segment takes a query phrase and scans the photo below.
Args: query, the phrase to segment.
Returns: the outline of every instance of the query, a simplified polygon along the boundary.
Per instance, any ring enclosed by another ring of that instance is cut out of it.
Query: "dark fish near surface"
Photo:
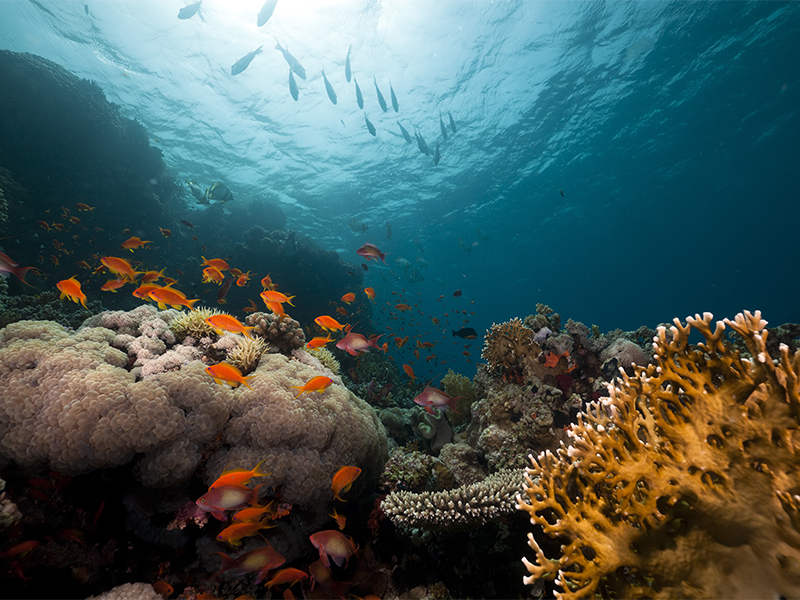
[[[85,4],[84,7],[85,12],[88,17],[89,14],[89,8],[88,4]]]
[[[194,3],[184,7],[179,10],[178,18],[183,20],[188,19],[195,15],[198,11],[203,0],[199,0]],[[85,5],[85,9],[88,16],[88,5]]]
[[[435,149],[433,159],[435,167],[439,164],[441,156],[440,153],[440,149],[439,142],[437,141]]]
[[[477,339],[477,333],[475,329],[467,327],[463,328],[458,330],[459,331],[452,330],[452,336],[456,336],[465,339]]]
[[[194,225],[190,222],[187,220],[181,220],[180,222],[184,225],[191,229],[195,228],[194,227]]]
[[[262,52],[263,45],[257,48],[256,50],[252,51],[241,58],[234,63],[231,68],[231,74],[234,76],[244,71],[249,65],[253,59],[256,55]]]
[[[292,70],[290,68],[289,73],[289,86],[291,95],[296,102],[299,96],[299,92],[296,81],[294,78]]]
[[[375,76],[373,76],[374,83],[377,94],[379,104],[384,113],[388,111],[388,107],[384,98],[378,86]]]
[[[284,48],[280,44],[275,37],[276,41],[276,47],[282,54],[292,70],[302,79],[305,80],[306,78],[306,73],[304,68],[294,56],[288,51],[288,47]]]
[[[266,1],[259,12],[257,18],[257,26],[262,27],[269,20],[273,13],[277,3],[277,0],[266,0]]]
[[[440,118],[440,128],[443,139],[446,140],[448,139],[448,136],[446,128],[442,118],[441,111],[439,112]]]
[[[391,101],[393,109],[396,113],[399,111],[399,105],[394,91],[390,80],[390,93]]]
[[[457,131],[455,122],[451,114],[448,112],[450,128],[454,134]]]
[[[359,86],[357,82],[354,78],[355,84],[356,98],[358,105],[360,109],[363,109],[364,103],[363,97]]]
[[[337,105],[337,97],[335,92],[332,86],[327,78],[323,68],[322,73],[327,94],[332,104]]]
[[[350,56],[352,45],[350,45],[346,56],[345,73],[346,77],[346,81],[349,83],[351,80],[352,75],[351,70],[350,60]]]
[[[366,114],[367,113],[364,114],[366,125],[370,134],[374,137],[376,136],[376,130],[374,126],[369,120]]]
[[[430,155],[430,150],[425,141],[419,133],[415,129],[415,135],[419,150],[426,155]]]
[[[453,297],[458,297],[462,296],[462,291],[460,288],[453,293]]]
[[[408,131],[397,121],[397,123],[400,128],[402,134],[404,138],[407,143],[412,143],[412,140],[410,135]]]

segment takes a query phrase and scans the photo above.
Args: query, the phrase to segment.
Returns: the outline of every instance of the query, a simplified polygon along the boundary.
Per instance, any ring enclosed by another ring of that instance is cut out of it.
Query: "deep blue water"
[[[225,182],[237,195],[229,211],[264,198],[281,206],[289,225],[358,267],[355,249],[368,240],[387,252],[387,268],[372,264],[365,283],[378,290],[379,307],[400,298],[420,303],[404,331],[447,342],[437,355],[470,372],[449,332],[467,321],[481,333],[493,323],[533,313],[537,302],[548,304],[563,316],[607,329],[649,326],[706,310],[727,318],[744,309],[761,309],[769,323],[798,322],[797,242],[800,117],[800,4],[789,2],[354,2],[280,3],[266,27],[256,28],[253,15],[261,3],[205,1],[199,14],[186,21],[176,17],[182,1],[89,2],[67,2],[18,0],[0,3],[0,48],[41,55],[98,84],[126,116],[140,120],[163,153],[172,178]],[[274,48],[273,35],[287,45],[309,72],[296,103],[289,95],[287,63]],[[353,71],[365,96],[365,113],[377,128],[376,138],[369,135],[344,72],[344,58],[350,45]],[[442,150],[439,166],[402,139],[396,120]],[[380,111],[371,77],[375,76],[388,101],[390,80],[399,100],[399,113]],[[262,43],[265,49],[242,74],[231,76],[229,66]],[[452,114],[458,129],[444,140],[439,130],[439,111]],[[408,259],[426,279],[409,283],[395,259]],[[322,85],[322,67],[338,93],[338,104],[332,106]],[[401,327],[388,312],[376,313],[376,324]],[[354,217],[370,227],[359,234],[347,226]],[[393,226],[392,239],[385,237],[386,220]],[[204,207],[192,203],[187,218]]]

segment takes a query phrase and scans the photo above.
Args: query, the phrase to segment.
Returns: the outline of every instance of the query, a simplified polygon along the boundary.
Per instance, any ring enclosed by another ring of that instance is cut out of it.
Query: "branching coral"
[[[669,331],[661,326],[654,340],[654,365],[636,368],[634,378],[623,374],[617,387],[609,387],[610,397],[590,404],[573,429],[571,446],[540,454],[528,470],[525,502],[518,496],[518,505],[561,547],[561,557],[549,558],[531,533],[529,544],[536,554],[535,564],[522,559],[531,575],[524,580],[529,584],[540,578],[551,579],[560,587],[559,599],[603,597],[694,598],[723,597],[799,597],[800,591],[800,520],[798,516],[800,481],[798,430],[800,426],[800,355],[780,345],[780,359],[774,360],[766,351],[767,330],[759,312],[746,313],[712,326],[710,313],[676,323]],[[726,325],[741,336],[753,359],[745,359],[724,340]],[[695,330],[705,339],[695,347],[689,346],[689,335]]]
[[[501,373],[508,371],[517,372],[521,370],[524,357],[537,357],[541,351],[539,346],[534,340],[534,331],[524,326],[520,319],[516,318],[507,322],[493,325],[487,333],[482,352],[482,358],[487,361],[490,367],[494,372]]]
[[[441,492],[394,492],[388,495],[382,504],[382,508],[388,517],[403,531],[408,532],[413,529],[420,529],[437,532],[449,532],[473,528],[483,524],[492,519],[513,512],[515,507],[515,495],[521,491],[523,486],[523,470],[502,470],[492,475],[480,482]]]

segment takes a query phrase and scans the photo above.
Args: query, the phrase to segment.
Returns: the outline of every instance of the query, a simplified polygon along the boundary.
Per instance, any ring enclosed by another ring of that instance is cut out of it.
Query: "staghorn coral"
[[[440,492],[427,492],[417,493],[401,491],[389,493],[380,506],[384,512],[403,533],[413,533],[414,529],[440,533],[471,529],[483,524],[492,519],[512,513],[516,507],[515,497],[523,488],[523,470],[501,470],[479,482]]]
[[[654,341],[654,364],[636,368],[633,378],[622,374],[617,387],[609,386],[609,397],[590,404],[572,431],[571,446],[540,454],[527,471],[525,500],[518,496],[518,505],[547,535],[557,539],[562,555],[550,559],[531,533],[528,542],[536,554],[535,563],[522,559],[531,575],[523,580],[529,584],[541,578],[553,580],[561,588],[556,597],[566,600],[597,597],[654,598],[707,598],[798,597],[800,593],[800,465],[797,430],[800,425],[800,355],[782,344],[775,360],[766,350],[767,332],[760,313],[745,313],[712,326],[712,314],[687,318],[686,326],[676,319],[670,330],[660,326]],[[741,336],[753,359],[745,359],[724,340],[726,325]],[[688,345],[691,332],[699,332],[704,340],[695,347]]]
[[[255,312],[246,318],[246,324],[257,328],[251,333],[263,338],[282,353],[288,355],[294,350],[302,348],[306,342],[304,333],[300,324],[289,316],[282,316],[271,313]]]
[[[237,345],[227,353],[227,362],[236,367],[244,374],[247,374],[253,370],[257,364],[261,356],[265,351],[267,346],[263,339],[256,337],[250,338],[242,336],[238,336]]]
[[[212,326],[205,322],[207,318],[228,313],[211,308],[201,307],[187,312],[182,312],[176,317],[172,319],[169,325],[170,328],[178,340],[182,340],[187,337],[198,339],[216,334],[216,329]]]
[[[515,318],[507,322],[499,324],[493,324],[486,335],[481,357],[487,362],[494,373],[519,372],[522,368],[525,357],[537,357],[541,351],[539,346],[534,340],[534,331],[523,325],[521,319]]]

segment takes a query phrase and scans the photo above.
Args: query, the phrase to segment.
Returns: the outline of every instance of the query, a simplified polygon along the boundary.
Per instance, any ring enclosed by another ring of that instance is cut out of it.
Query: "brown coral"
[[[252,333],[261,337],[274,346],[283,354],[290,355],[292,351],[303,347],[306,343],[305,335],[299,322],[288,316],[283,316],[272,313],[255,312],[246,318],[246,324],[257,328]]]
[[[534,340],[534,331],[524,325],[520,319],[515,318],[507,322],[499,324],[493,324],[486,336],[482,353],[482,358],[487,361],[493,372],[500,374],[509,374],[515,377],[520,377],[524,359],[528,357],[537,357],[541,351],[540,347]]]
[[[800,355],[782,344],[778,361],[766,351],[767,331],[759,313],[745,313],[711,327],[712,315],[687,319],[685,326],[676,319],[669,332],[661,326],[654,340],[654,365],[635,368],[635,377],[622,376],[618,387],[609,387],[610,397],[591,404],[579,417],[570,446],[540,454],[528,471],[525,502],[518,496],[518,505],[561,547],[561,557],[549,558],[530,533],[529,544],[536,554],[535,564],[522,559],[531,574],[524,582],[551,578],[561,589],[558,598],[624,597],[629,598],[800,597],[800,496],[800,445],[797,434],[800,424]],[[724,340],[726,324],[742,337],[753,359],[747,361]],[[705,341],[691,348],[688,341],[692,330],[701,333]]]

